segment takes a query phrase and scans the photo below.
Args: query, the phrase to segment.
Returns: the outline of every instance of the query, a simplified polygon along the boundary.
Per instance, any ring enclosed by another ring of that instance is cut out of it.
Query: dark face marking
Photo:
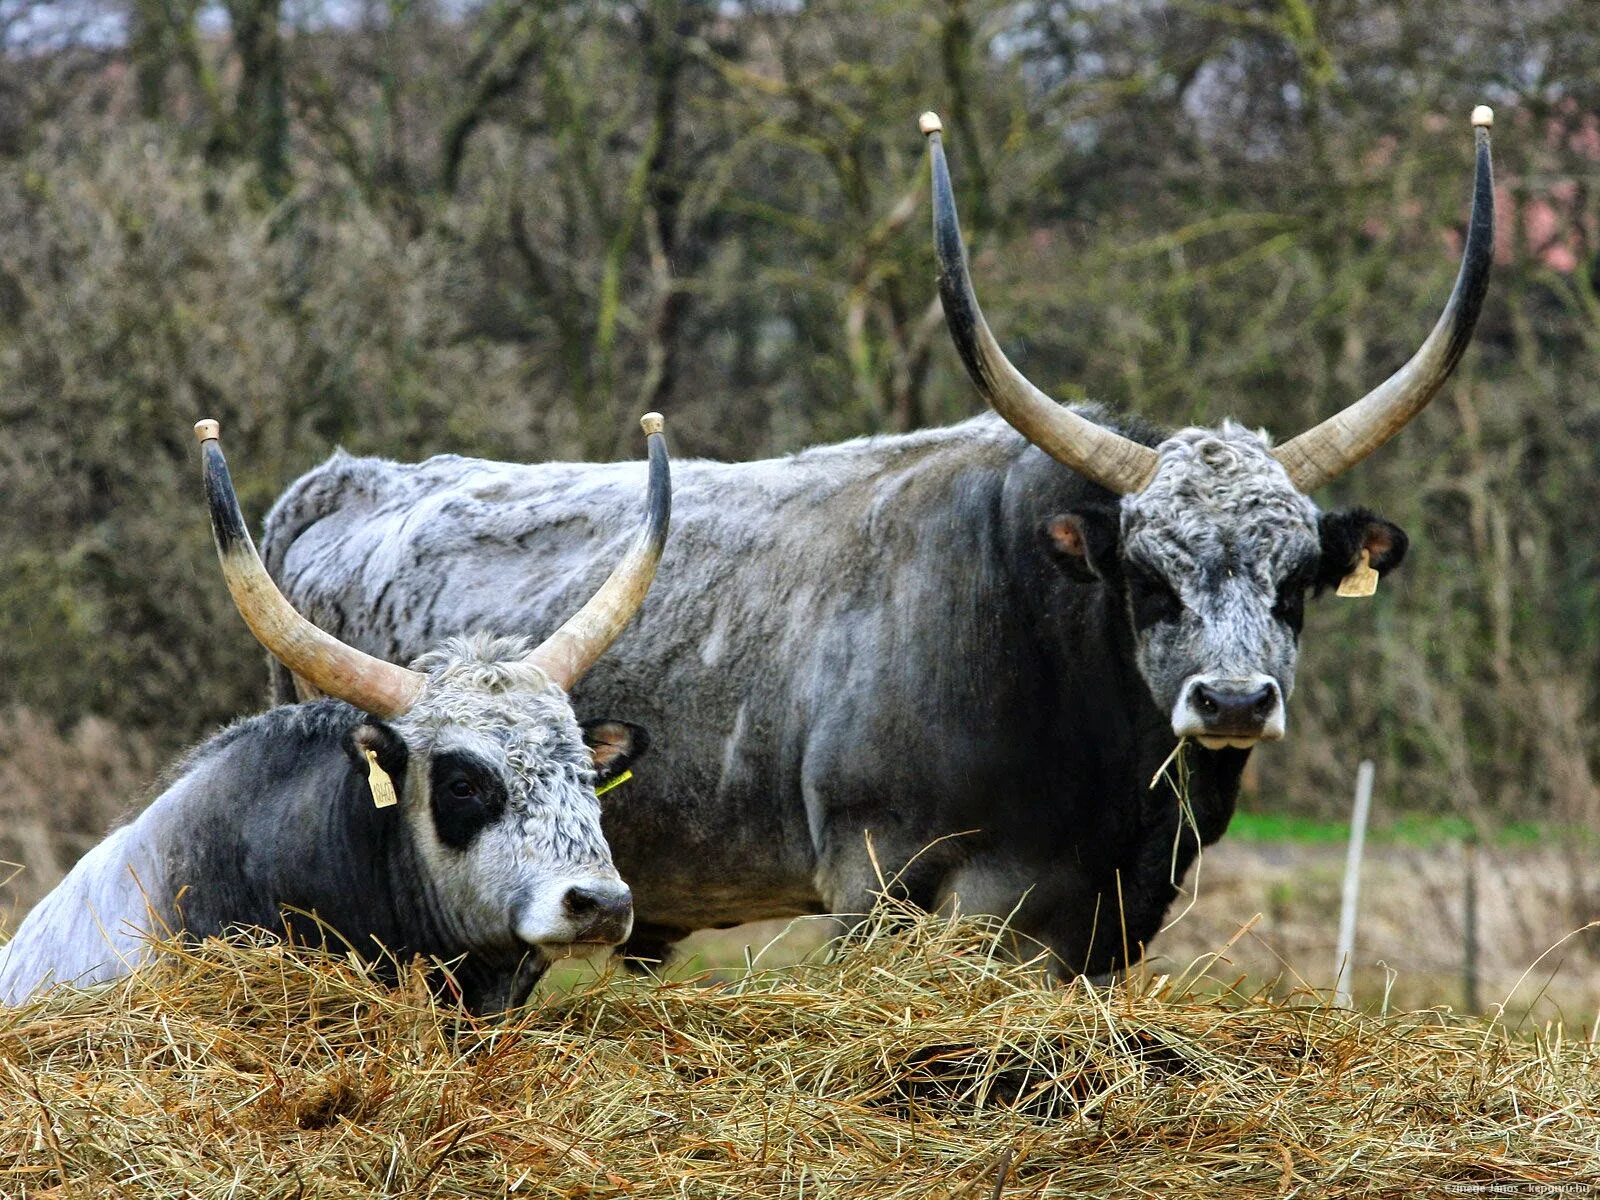
[[[1154,626],[1179,622],[1183,611],[1182,601],[1167,580],[1156,570],[1130,559],[1124,565],[1129,604],[1135,631],[1139,633],[1150,631]]]
[[[459,751],[446,751],[436,755],[431,763],[430,798],[434,826],[440,842],[456,851],[464,851],[482,831],[505,815],[508,799],[506,787],[499,771],[486,761],[471,753]]]
[[[1311,564],[1295,568],[1278,584],[1272,611],[1273,618],[1288,628],[1297,640],[1303,629],[1306,593],[1314,578]]]

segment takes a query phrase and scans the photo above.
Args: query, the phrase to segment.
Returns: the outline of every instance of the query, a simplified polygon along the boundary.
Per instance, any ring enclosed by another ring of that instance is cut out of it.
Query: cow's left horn
[[[1278,447],[1274,452],[1297,488],[1307,493],[1338,477],[1384,444],[1424,408],[1447,379],[1469,343],[1486,294],[1494,248],[1494,198],[1489,130],[1494,119],[1491,108],[1481,105],[1474,109],[1471,118],[1475,132],[1476,156],[1472,210],[1461,264],[1450,299],[1432,331],[1412,358],[1383,383],[1346,409]]]
[[[641,526],[630,549],[598,590],[582,608],[528,655],[527,661],[541,668],[555,684],[568,691],[594,664],[635,616],[650,587],[667,538],[671,507],[670,463],[662,429],[664,422],[660,414],[648,413],[640,420],[647,437],[649,463],[646,510]]]
[[[242,617],[263,646],[295,674],[320,691],[382,718],[400,717],[413,706],[424,688],[424,675],[367,654],[322,631],[296,611],[274,583],[260,559],[247,530],[219,442],[220,428],[215,420],[201,420],[194,429],[200,443],[206,493],[213,534],[224,578]]]
[[[1124,494],[1141,491],[1154,474],[1158,459],[1154,450],[1088,420],[1058,403],[1032,384],[1004,355],[982,314],[971,283],[941,137],[942,125],[936,113],[924,113],[918,124],[930,143],[932,177],[934,236],[939,269],[938,284],[946,321],[959,355],[978,388],[994,409],[1024,436],[1056,460],[1114,492]]]

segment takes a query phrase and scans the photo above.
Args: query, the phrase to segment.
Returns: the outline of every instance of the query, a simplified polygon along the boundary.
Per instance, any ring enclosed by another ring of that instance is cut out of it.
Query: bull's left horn
[[[978,389],[997,412],[1029,440],[1058,461],[1117,494],[1140,492],[1154,475],[1158,459],[1153,449],[1087,420],[1035,387],[1005,356],[985,320],[971,284],[937,114],[928,111],[919,118],[919,127],[929,141],[932,176],[934,239],[939,269],[938,284],[946,322],[961,358]]]
[[[570,690],[624,630],[639,609],[651,585],[667,538],[671,507],[671,486],[669,458],[662,429],[665,421],[658,413],[647,413],[640,421],[647,438],[649,462],[646,513],[631,548],[599,589],[583,607],[528,655],[527,661],[543,670],[561,689]]]
[[[248,533],[219,441],[219,423],[210,419],[197,422],[194,432],[200,444],[205,486],[212,530],[224,578],[242,617],[261,644],[290,670],[322,692],[382,718],[400,717],[414,705],[424,688],[424,675],[372,656],[346,644],[313,625],[295,610],[268,574]]]
[[[1466,245],[1452,293],[1434,328],[1412,358],[1382,384],[1348,407],[1274,450],[1295,486],[1307,493],[1335,479],[1388,441],[1425,407],[1447,379],[1469,343],[1486,294],[1493,256],[1495,209],[1489,132],[1493,122],[1493,110],[1481,104],[1472,111],[1476,147],[1473,198]]]

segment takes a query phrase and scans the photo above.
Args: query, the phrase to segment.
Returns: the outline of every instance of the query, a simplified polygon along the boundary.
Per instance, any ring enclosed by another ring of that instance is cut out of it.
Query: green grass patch
[[[1237,812],[1226,834],[1230,839],[1257,843],[1284,842],[1309,845],[1346,843],[1349,838],[1349,822],[1325,820],[1283,813]],[[1465,841],[1474,835],[1474,824],[1461,816],[1405,814],[1370,825],[1367,836],[1370,843],[1382,845],[1426,846]],[[1476,831],[1481,840],[1492,845],[1510,848],[1577,842],[1589,844],[1599,840],[1594,830],[1529,822],[1505,822]]]

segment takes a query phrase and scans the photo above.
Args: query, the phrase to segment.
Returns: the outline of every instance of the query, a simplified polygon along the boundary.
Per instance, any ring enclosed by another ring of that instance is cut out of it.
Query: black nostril
[[[565,913],[575,921],[580,929],[590,933],[607,930],[626,923],[632,915],[631,890],[623,883],[609,884],[600,883],[588,886],[576,886],[569,888],[563,899]]]
[[[1275,684],[1269,681],[1248,690],[1240,690],[1237,684],[1230,687],[1226,682],[1215,685],[1197,681],[1192,691],[1192,706],[1208,730],[1232,732],[1254,737],[1274,712],[1278,703],[1278,692]]]

